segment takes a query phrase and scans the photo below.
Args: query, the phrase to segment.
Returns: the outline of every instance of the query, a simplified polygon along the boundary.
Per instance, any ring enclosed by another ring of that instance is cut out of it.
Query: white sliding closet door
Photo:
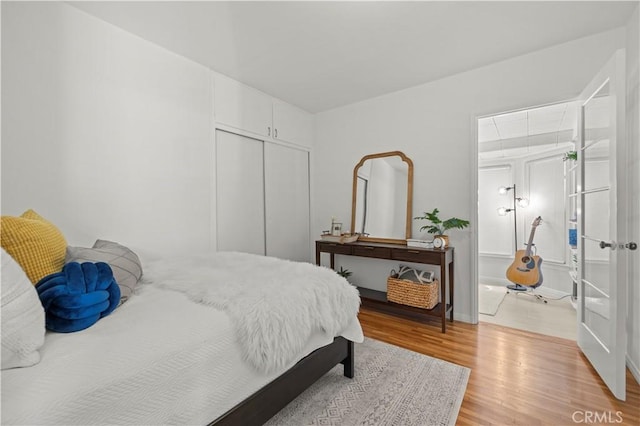
[[[266,228],[266,255],[298,261],[310,261],[309,188],[309,165],[308,152],[301,150],[267,142],[264,149],[265,161]]]
[[[223,131],[216,130],[216,194],[217,250],[222,251],[237,251],[265,255],[265,222],[263,141],[245,137]]]

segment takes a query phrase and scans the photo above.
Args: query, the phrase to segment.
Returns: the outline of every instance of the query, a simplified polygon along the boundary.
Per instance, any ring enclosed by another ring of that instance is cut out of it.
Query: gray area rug
[[[338,365],[293,401],[268,422],[268,426],[285,425],[396,425],[409,426],[454,425],[466,390],[470,369],[365,337],[364,343],[356,345],[355,377],[351,379],[344,377],[342,365]]]

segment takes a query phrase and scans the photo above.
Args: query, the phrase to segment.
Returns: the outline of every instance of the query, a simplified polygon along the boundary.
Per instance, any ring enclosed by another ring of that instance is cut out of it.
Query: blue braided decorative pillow
[[[37,292],[45,311],[45,324],[47,329],[57,332],[73,332],[85,329],[96,323],[99,319],[108,315],[120,304],[120,289],[113,276],[113,272],[108,264],[103,262],[86,262],[81,264],[76,262],[70,262],[64,266],[61,272],[49,275],[41,279],[36,285]]]

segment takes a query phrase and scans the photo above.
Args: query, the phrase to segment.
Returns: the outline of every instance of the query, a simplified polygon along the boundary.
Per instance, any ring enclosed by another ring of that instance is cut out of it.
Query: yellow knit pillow
[[[58,228],[32,210],[28,210],[19,217],[7,216],[2,216],[0,229],[1,245],[15,260],[23,269],[32,283],[36,284],[40,279],[50,274],[60,272],[64,266],[67,242]]]

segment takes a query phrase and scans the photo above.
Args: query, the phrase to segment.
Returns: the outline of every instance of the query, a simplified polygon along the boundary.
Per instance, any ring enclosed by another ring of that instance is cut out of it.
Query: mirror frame
[[[413,161],[401,151],[391,151],[389,152],[378,153],[364,156],[354,168],[353,175],[352,201],[351,230],[353,232],[355,228],[356,218],[357,185],[358,173],[359,168],[363,166],[364,162],[370,159],[398,156],[408,165],[407,192],[406,221],[405,228],[405,239],[384,238],[372,236],[373,237],[360,236],[357,241],[363,241],[406,245],[406,240],[411,238],[412,220],[412,206],[413,184]]]

